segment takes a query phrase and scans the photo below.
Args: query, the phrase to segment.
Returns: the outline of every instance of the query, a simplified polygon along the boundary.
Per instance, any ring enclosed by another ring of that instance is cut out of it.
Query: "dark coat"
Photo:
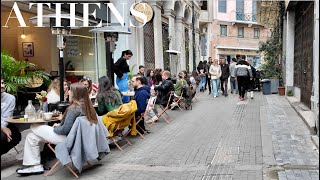
[[[222,74],[221,75],[221,79],[228,79],[230,75],[230,72],[229,65],[227,64],[222,65],[221,63],[220,67],[221,65],[221,70]]]
[[[154,90],[157,91],[158,91],[158,95],[157,102],[155,103],[165,106],[167,105],[170,95],[171,92],[174,91],[174,86],[172,81],[169,77],[169,79],[163,81],[161,85],[155,87]]]
[[[140,88],[135,90],[134,100],[136,101],[137,105],[136,117],[141,116],[141,114],[145,112],[147,105],[147,101],[150,97],[150,87],[148,86],[144,86]]]
[[[124,58],[120,58],[114,65],[113,69],[115,74],[116,74],[118,78],[122,78],[124,73],[126,73],[130,72],[129,66]]]

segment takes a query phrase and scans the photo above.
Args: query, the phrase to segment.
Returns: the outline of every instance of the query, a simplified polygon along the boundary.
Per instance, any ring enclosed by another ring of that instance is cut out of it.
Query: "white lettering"
[[[130,11],[132,15],[138,17],[142,19],[144,23],[140,26],[135,26],[131,21],[130,19],[130,26],[135,27],[143,27],[147,22],[147,16],[144,14],[140,12],[135,10],[134,8],[137,4],[141,4],[139,3],[135,3],[130,7]],[[146,9],[146,5],[147,4],[143,3],[142,4],[144,8],[144,10]]]
[[[44,27],[43,24],[43,5],[46,5],[50,8],[48,9],[51,9],[51,4],[49,3],[31,3],[29,4],[29,8],[30,10],[32,6],[36,4],[37,6],[37,26],[35,27]]]
[[[55,27],[62,27],[61,24],[61,7],[62,3],[54,3],[56,8],[56,20],[54,28]]]
[[[75,24],[75,17],[76,7],[76,3],[67,3],[70,4],[70,26],[68,27],[77,27]]]
[[[83,3],[83,21],[84,19],[83,26],[86,27],[90,27],[89,24],[89,15],[93,15],[92,16],[96,19],[96,9],[91,13],[89,14],[89,6],[90,4],[93,5],[97,5],[99,8],[100,10],[100,3],[87,3]],[[102,27],[102,21],[100,20],[99,24],[96,26],[94,27]]]
[[[26,24],[23,18],[19,8],[16,2],[14,2],[13,8],[11,10],[8,18],[7,19],[5,26],[1,26],[3,27],[7,27],[7,28],[10,26],[7,26],[9,19],[13,18],[17,18],[19,22],[20,26],[18,27],[28,27],[30,26],[26,26]],[[12,11],[14,11],[16,15],[16,17],[11,17]]]
[[[116,18],[124,28],[125,25],[124,18],[122,17],[121,16],[119,12],[112,3],[107,3],[107,5],[115,16]]]

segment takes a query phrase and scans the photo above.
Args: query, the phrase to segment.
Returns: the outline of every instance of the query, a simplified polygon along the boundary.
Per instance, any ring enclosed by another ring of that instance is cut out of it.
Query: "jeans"
[[[67,136],[63,135],[59,135],[57,134],[53,131],[53,127],[45,125],[41,125],[33,124],[30,128],[32,132],[27,135],[25,141],[24,150],[23,165],[27,166],[30,165],[40,165],[41,158],[40,157],[40,152],[43,148],[44,142],[48,142],[52,144],[57,144],[61,142],[66,139]]]
[[[238,92],[238,85],[237,81],[235,77],[230,77],[231,91],[232,94],[235,90],[237,94]]]
[[[220,80],[221,88],[222,91],[224,95],[227,94],[228,88],[228,78],[226,79],[221,78]]]
[[[200,85],[200,89],[205,89],[206,80],[206,76],[201,76],[200,79],[201,77]]]
[[[211,79],[207,74],[206,79],[206,85],[205,86],[209,85],[208,86],[209,92],[211,92]]]
[[[218,96],[219,83],[219,79],[212,79],[211,82],[212,80],[212,84],[213,96]]]

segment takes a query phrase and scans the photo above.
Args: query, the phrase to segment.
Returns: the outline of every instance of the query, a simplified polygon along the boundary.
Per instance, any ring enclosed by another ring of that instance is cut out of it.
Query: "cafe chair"
[[[170,104],[174,95],[174,92],[170,92],[169,98],[166,106],[164,107],[160,105],[160,107],[161,111],[159,112],[157,116],[159,117],[157,118],[161,118],[161,117],[169,124],[171,121],[171,119],[167,112],[167,111],[170,107]],[[151,125],[151,126],[154,125],[154,121]]]
[[[172,103],[171,106],[170,110],[172,110],[176,107],[177,107],[181,110],[179,111],[183,111],[181,107],[184,102],[185,102],[185,98],[183,96],[184,92],[183,94],[183,91],[182,91],[180,96],[178,96],[175,94],[174,93],[174,98]]]
[[[67,168],[76,178],[79,178],[78,174],[74,171],[70,165],[71,164],[81,173],[84,164],[87,163],[90,165],[90,162],[102,160],[101,159],[110,152],[109,145],[105,138],[109,136],[109,134],[107,130],[103,124],[100,117],[98,117],[98,123],[96,124],[89,122],[86,116],[82,116],[77,118],[71,130],[66,139],[62,142],[56,145],[54,150],[49,142],[48,147],[56,154],[57,160],[53,166],[44,176],[48,176],[52,174],[56,169],[59,164],[61,164]]]
[[[134,136],[137,134],[136,125],[135,113],[137,110],[137,106],[136,101],[133,100],[128,103],[121,105],[119,108],[107,113],[106,115],[102,116],[102,120],[109,133],[109,135],[107,139],[112,141],[117,147],[120,151],[123,151],[123,147],[127,145],[132,145],[130,141],[128,139],[128,135],[130,134]],[[117,141],[119,136],[121,136],[126,142],[127,143],[121,146],[120,146]],[[129,130],[123,136],[124,130],[129,126]]]

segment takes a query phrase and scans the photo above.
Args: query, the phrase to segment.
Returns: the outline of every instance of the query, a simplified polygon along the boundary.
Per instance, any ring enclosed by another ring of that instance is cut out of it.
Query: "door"
[[[155,68],[155,58],[154,41],[154,30],[153,21],[149,21],[143,28],[144,28],[144,55],[145,71],[150,70],[148,69],[154,70]]]
[[[294,65],[294,85],[301,88],[301,101],[307,106],[311,109],[311,101],[310,99],[312,94],[313,74],[313,50],[314,28],[314,2],[308,1],[310,2],[301,2],[296,6],[297,8],[295,14],[296,19],[295,32],[295,42]]]

